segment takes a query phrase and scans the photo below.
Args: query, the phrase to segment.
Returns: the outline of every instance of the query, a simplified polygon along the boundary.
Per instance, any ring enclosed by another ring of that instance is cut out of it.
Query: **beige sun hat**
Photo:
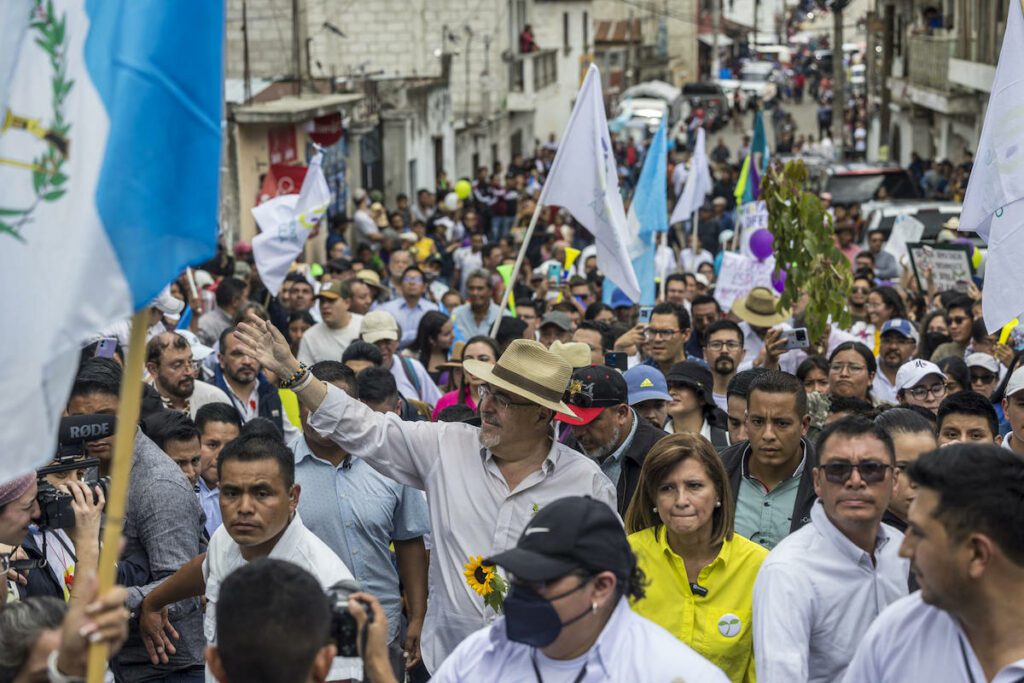
[[[567,362],[575,369],[592,366],[592,360],[590,347],[583,343],[579,342],[570,342],[564,343],[559,340],[554,341],[549,349],[551,353],[559,356]]]
[[[766,287],[755,287],[745,296],[736,298],[732,306],[732,312],[741,319],[756,327],[769,327],[780,324],[789,318],[789,310],[777,311],[778,298]]]
[[[466,371],[490,384],[537,404],[571,417],[576,416],[562,400],[571,378],[572,368],[564,359],[551,352],[538,342],[531,340],[518,339],[512,341],[495,365],[472,359],[463,360],[463,366]]]

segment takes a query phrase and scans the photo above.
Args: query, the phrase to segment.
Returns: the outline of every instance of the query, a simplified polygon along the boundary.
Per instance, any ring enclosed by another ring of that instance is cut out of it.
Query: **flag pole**
[[[104,511],[105,523],[98,568],[98,597],[114,585],[116,577],[116,564],[119,554],[125,514],[128,487],[133,458],[134,444],[140,410],[143,364],[149,320],[150,308],[146,305],[133,316],[131,335],[121,385],[110,482]],[[91,643],[89,647],[88,664],[88,683],[103,683],[108,661],[108,647],[106,643]]]
[[[688,272],[696,272],[694,267],[698,253],[698,234],[697,234],[699,218],[699,208],[695,208],[693,213],[692,222],[691,247],[691,257],[689,267],[691,270]]]
[[[526,252],[536,226],[543,205],[541,201],[543,197],[543,191],[538,199],[514,265],[511,279],[502,296],[502,300],[500,306],[500,312],[493,324],[490,333],[491,338],[496,338],[500,323],[508,304],[509,297],[519,276]]]

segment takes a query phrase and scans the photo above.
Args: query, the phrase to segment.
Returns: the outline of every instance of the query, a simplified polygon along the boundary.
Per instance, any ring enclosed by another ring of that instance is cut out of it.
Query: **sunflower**
[[[474,591],[485,598],[491,594],[493,590],[491,582],[495,574],[495,569],[493,565],[483,565],[483,556],[470,556],[469,562],[464,565],[465,570],[464,574],[469,585]]]

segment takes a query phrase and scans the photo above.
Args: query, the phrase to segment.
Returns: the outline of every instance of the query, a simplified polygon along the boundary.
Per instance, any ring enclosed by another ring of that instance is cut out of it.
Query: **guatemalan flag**
[[[0,411],[9,418],[0,433],[0,482],[49,460],[54,452],[57,425],[72,385],[81,342],[147,304],[186,266],[212,257],[216,249],[222,109],[224,2],[201,0],[1,0],[0,5],[0,263],[5,295],[0,311]]]

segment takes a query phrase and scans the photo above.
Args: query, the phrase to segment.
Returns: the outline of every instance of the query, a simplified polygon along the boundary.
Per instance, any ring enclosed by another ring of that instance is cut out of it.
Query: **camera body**
[[[38,492],[36,498],[40,508],[40,516],[38,520],[38,526],[42,529],[72,529],[75,525],[75,516],[72,507],[73,496],[59,490],[44,479],[39,479],[38,484]],[[98,486],[106,496],[109,485],[109,477],[104,477],[94,481],[84,482],[93,493],[94,504],[98,498],[93,490]],[[75,463],[77,468],[82,463]]]
[[[109,415],[96,414],[65,417],[61,419],[58,436],[58,447],[55,456],[55,463],[36,470],[39,476],[37,499],[41,512],[38,523],[41,529],[71,529],[76,525],[72,506],[73,496],[56,488],[44,478],[48,474],[93,468],[99,464],[99,460],[85,457],[87,444],[92,441],[112,436],[115,432],[116,418]],[[109,484],[109,476],[86,483],[96,500],[95,487],[99,486],[106,496]]]
[[[348,605],[351,594],[361,590],[360,584],[355,579],[345,579],[328,588],[326,592],[331,606],[331,623],[329,636],[336,646],[338,657],[359,657],[358,646],[359,635],[358,628],[355,618],[348,612]],[[368,605],[365,605],[368,618],[372,622],[373,614]]]

